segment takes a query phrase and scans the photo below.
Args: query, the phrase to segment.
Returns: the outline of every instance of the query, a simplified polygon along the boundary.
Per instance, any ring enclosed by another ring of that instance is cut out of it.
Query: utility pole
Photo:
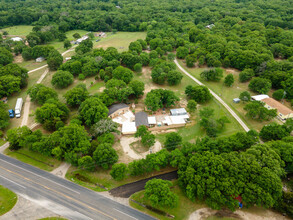
[[[282,104],[284,104],[284,98],[286,94],[286,91],[284,91],[282,99]]]

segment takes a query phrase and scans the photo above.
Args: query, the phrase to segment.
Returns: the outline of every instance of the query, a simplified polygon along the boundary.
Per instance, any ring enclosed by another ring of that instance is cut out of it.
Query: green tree
[[[189,55],[185,57],[185,59],[187,67],[191,68],[195,66],[194,65],[196,60],[195,59],[192,55]]]
[[[194,100],[198,103],[204,103],[208,101],[212,98],[212,96],[209,90],[206,86],[194,86],[188,85],[185,90],[185,95],[186,93],[187,97]]]
[[[61,54],[56,50],[52,50],[49,54],[47,60],[48,65],[51,71],[52,70],[56,70],[60,67],[63,62],[63,58]]]
[[[111,165],[115,164],[118,160],[118,156],[116,152],[112,147],[111,144],[105,143],[104,144],[100,144],[96,149],[93,154],[93,159],[97,166],[99,166],[105,169],[108,169],[110,165]]]
[[[88,154],[91,146],[88,135],[84,127],[75,123],[70,123],[69,125],[65,126],[52,134],[49,138],[49,144],[47,145],[51,150],[51,154],[60,159],[64,159],[68,162],[78,167],[78,160],[84,155]]]
[[[87,155],[88,156],[84,156],[78,159],[78,166],[79,168],[87,170],[92,171],[96,168],[95,167],[92,157]]]
[[[177,148],[181,146],[182,142],[182,138],[179,134],[175,132],[171,132],[166,135],[166,139],[164,143],[165,148],[167,148],[167,150],[171,151],[176,149]]]
[[[161,207],[176,207],[176,206],[178,202],[178,198],[170,189],[171,185],[173,184],[169,181],[160,179],[152,179],[147,182],[145,186],[145,198],[149,200],[154,207],[160,206]]]
[[[69,49],[71,47],[71,43],[67,38],[64,42],[64,47],[65,49]]]
[[[219,68],[212,68],[214,69],[204,70],[205,71],[201,72],[200,77],[205,80],[208,81],[220,81],[223,76],[223,70]]]
[[[239,73],[239,81],[243,83],[244,82],[246,82],[250,80],[255,75],[253,70],[251,69],[244,69],[243,71]]]
[[[106,118],[108,115],[108,108],[103,104],[99,98],[93,97],[89,97],[91,98],[88,98],[80,105],[79,110],[80,115],[79,116],[81,120],[85,125],[90,126],[96,123],[100,120]]]
[[[251,96],[249,92],[247,91],[243,91],[245,92],[240,93],[239,99],[243,101],[243,102],[247,102],[251,100]]]
[[[154,145],[155,143],[155,135],[150,133],[151,132],[148,132],[141,137],[141,141],[142,145],[146,147],[150,147]]]
[[[13,59],[13,55],[5,48],[4,47],[0,47],[0,64],[2,65],[6,65],[10,63],[12,63]]]
[[[110,172],[110,176],[111,174],[112,178],[118,181],[123,180],[125,178],[128,171],[127,165],[123,163],[118,163],[120,164],[114,164],[112,167],[111,171]]]
[[[113,78],[117,79],[122,80],[127,84],[131,81],[133,77],[133,73],[130,69],[120,66],[118,67],[117,68],[113,70]]]
[[[160,89],[154,89],[156,90],[151,90],[147,95],[145,101],[145,103],[149,110],[156,111],[160,108],[167,107],[167,108],[172,106],[176,104],[174,103],[177,101],[179,101],[179,99],[175,94],[173,91]]]
[[[66,106],[66,105],[58,101],[54,100],[49,100],[41,107],[37,108],[35,113],[36,117],[36,121],[44,125],[44,128],[51,131],[56,129],[56,123],[60,121],[64,121],[67,119],[69,114],[69,110]]]
[[[175,59],[175,54],[173,53],[168,53],[168,55],[167,56],[169,61],[174,61]]]
[[[139,41],[133,41],[135,42],[131,42],[129,46],[129,49],[130,51],[134,51],[138,53],[139,55],[142,51],[142,46]]]
[[[54,99],[56,100],[58,99],[58,95],[57,92],[53,89],[45,86],[41,84],[37,84],[30,88],[29,88],[27,92],[28,94],[31,98],[31,100],[36,102],[41,105],[45,103],[46,101],[50,99]]]
[[[133,68],[135,72],[140,73],[142,72],[142,64],[140,63],[136,63]]]
[[[19,92],[20,91],[21,83],[21,79],[20,77],[16,77],[12,75],[2,75],[4,76],[0,76],[0,97],[9,96],[15,92]]]
[[[193,100],[189,100],[187,106],[187,107],[190,113],[191,112],[195,112],[195,111],[197,108],[197,102]]]
[[[225,78],[224,83],[226,86],[231,87],[233,85],[234,81],[234,79],[233,74],[228,74]]]
[[[129,86],[133,91],[134,96],[138,98],[139,97],[143,95],[144,93],[144,88],[145,90],[144,84],[143,82],[136,80],[134,80],[130,82],[129,85]]]
[[[89,94],[89,93],[86,88],[86,85],[84,84],[80,84],[78,85],[72,89],[67,91],[64,96],[66,100],[66,103],[71,106],[74,107],[80,106],[80,104],[88,98]]]
[[[277,110],[275,109],[270,109],[270,110],[265,107],[264,108],[264,103],[257,101],[253,101],[246,104],[245,108],[243,109],[247,111],[246,115],[251,118],[254,119],[261,121],[266,120],[268,121],[277,116]]]
[[[70,72],[66,71],[65,71],[60,70],[55,73],[54,74],[51,81],[51,84],[57,88],[65,88],[69,86],[69,85],[73,83],[73,76]]]
[[[76,33],[72,35],[75,39],[81,38],[80,34],[78,33]]]
[[[145,135],[147,132],[148,134],[148,130],[146,126],[144,125],[140,125],[142,126],[139,126],[135,134],[135,137],[141,137]]]
[[[274,95],[272,95],[274,99],[279,100],[279,101],[283,99],[285,96],[284,92],[286,92],[282,89],[278,89],[280,90],[276,90],[273,94]]]
[[[24,127],[13,128],[8,130],[7,133],[7,139],[9,142],[9,149],[12,150],[17,150],[24,146],[24,142],[26,137],[32,133],[32,131],[26,126],[22,126]]]
[[[290,130],[285,127],[287,126],[277,124],[275,123],[271,123],[273,124],[266,125],[262,128],[259,135],[260,137],[263,141],[280,140],[285,137],[290,135]]]
[[[272,86],[272,84],[270,80],[268,79],[256,77],[257,78],[252,79],[250,83],[249,84],[249,89],[255,92],[257,92],[261,94],[265,94],[269,92]]]
[[[181,81],[183,77],[183,76],[179,71],[173,70],[171,71],[167,74],[167,81],[169,85],[178,85]]]
[[[9,124],[9,118],[10,120],[8,110],[8,105],[7,105],[2,102],[0,102],[0,129],[5,129]]]
[[[181,46],[182,47],[178,47],[176,50],[176,54],[177,58],[182,59],[184,59],[189,53],[189,52],[188,48]]]

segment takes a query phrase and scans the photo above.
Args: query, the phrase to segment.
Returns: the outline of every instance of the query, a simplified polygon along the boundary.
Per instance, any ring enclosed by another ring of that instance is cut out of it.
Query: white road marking
[[[123,212],[115,208],[112,208],[115,210],[131,218],[138,220],[138,219],[134,217]]]
[[[37,176],[47,180],[55,184],[63,187],[69,190],[78,194],[80,194],[80,193],[65,186],[55,182],[45,177],[39,175],[23,168],[13,164],[4,160],[0,159],[0,160],[5,162],[9,164],[25,171]]]
[[[25,189],[27,188],[15,182],[4,177],[0,175],[0,177],[8,181],[13,183],[14,184],[19,186]]]

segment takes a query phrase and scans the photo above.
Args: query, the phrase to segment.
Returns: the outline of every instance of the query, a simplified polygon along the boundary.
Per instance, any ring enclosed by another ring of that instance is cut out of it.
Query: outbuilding
[[[135,122],[124,122],[122,125],[122,134],[132,134],[136,133],[137,130]]]
[[[170,112],[172,116],[185,115],[187,115],[187,110],[186,112],[185,108],[179,108],[177,109],[171,109]]]
[[[240,103],[241,100],[238,98],[234,98],[233,101],[233,103]]]

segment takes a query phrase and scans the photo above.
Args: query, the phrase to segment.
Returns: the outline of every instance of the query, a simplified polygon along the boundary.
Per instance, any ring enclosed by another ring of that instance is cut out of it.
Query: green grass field
[[[208,82],[201,79],[200,74],[204,69],[205,68],[189,68],[181,61],[183,60],[178,60],[179,64],[192,75],[203,83],[222,98],[235,112],[247,125],[250,129],[254,129],[259,131],[264,125],[271,123],[271,121],[265,121],[261,122],[254,120],[251,119],[246,116],[245,117],[246,111],[243,109],[246,103],[241,103],[243,102],[237,104],[233,103],[233,99],[239,97],[240,93],[244,91],[248,91],[253,95],[257,95],[257,94],[251,91],[249,91],[248,86],[249,83],[240,83],[239,80],[239,71],[231,70],[225,70],[223,75],[224,75],[220,82]],[[234,77],[235,81],[233,85],[234,86],[228,87],[223,84],[225,76],[226,76],[230,73],[232,73]]]
[[[177,207],[173,208],[169,208],[155,207],[175,217],[171,219],[177,220],[181,220],[188,219],[189,215],[196,210],[201,208],[206,207],[202,202],[193,202],[186,197],[184,193],[179,187],[177,183],[177,181],[173,181],[174,187],[170,190],[173,192],[178,196],[178,203]],[[170,218],[160,215],[137,204],[132,201],[130,201],[130,206],[131,206],[141,211],[151,215],[158,219],[165,220],[170,219]],[[144,196],[144,191],[140,191],[132,195],[130,198],[143,204],[150,205],[150,203]]]
[[[102,40],[98,42],[94,42],[94,48],[102,48],[106,49],[108,47],[113,47],[117,48],[119,52],[126,51],[128,50],[128,47],[130,43],[137,40],[138,39],[145,39],[146,35],[146,32],[117,32],[116,34],[108,33],[107,32],[107,37],[103,38],[100,39]],[[97,39],[99,38],[94,38]]]
[[[21,25],[17,26],[14,26],[2,29],[2,31],[7,31],[9,35],[26,36],[32,31],[33,26],[25,25]]]
[[[61,161],[58,160],[53,158],[54,157],[48,157],[36,152],[31,151],[26,148],[22,148],[22,149],[15,151],[11,151],[8,149],[6,149],[4,153],[7,155],[23,162],[47,171],[51,171],[60,166],[61,162]]]
[[[17,195],[13,192],[10,190],[6,188],[1,185],[0,186],[0,216],[8,212],[9,211],[13,208],[17,201]]]

